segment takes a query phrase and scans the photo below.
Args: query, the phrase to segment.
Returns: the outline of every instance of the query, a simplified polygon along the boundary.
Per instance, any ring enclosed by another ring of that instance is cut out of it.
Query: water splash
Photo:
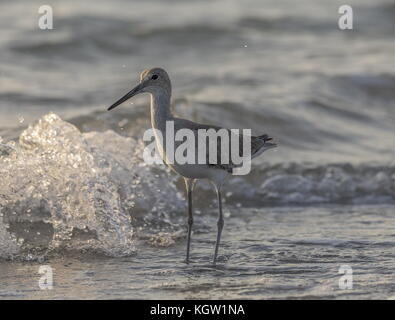
[[[170,211],[178,207],[178,192],[166,176],[167,190],[160,191],[166,171],[162,168],[150,169],[142,160],[139,154],[144,145],[131,138],[124,138],[111,131],[102,133],[92,132],[82,135],[76,127],[62,120],[56,115],[52,113],[45,116],[22,133],[15,151],[0,158],[0,174],[3,182],[0,188],[0,201],[2,216],[0,223],[0,238],[11,240],[1,241],[0,256],[5,257],[18,249],[21,253],[42,250],[50,251],[63,250],[91,250],[114,256],[130,255],[135,252],[135,231],[132,220],[155,206],[157,211]],[[175,196],[172,202],[167,201],[172,191]]]

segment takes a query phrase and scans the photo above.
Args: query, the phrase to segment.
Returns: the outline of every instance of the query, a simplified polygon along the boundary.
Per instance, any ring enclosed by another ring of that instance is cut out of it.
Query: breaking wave
[[[302,205],[317,204],[395,204],[395,166],[370,163],[355,165],[345,163],[321,165],[314,164],[281,163],[257,169],[255,174],[259,176],[259,181],[250,182],[246,179],[243,183],[240,179],[231,181],[232,189],[240,189],[234,192],[245,190],[251,190],[240,195],[257,204],[285,205],[296,204]]]
[[[19,144],[3,145],[0,163],[0,173],[2,180],[0,191],[1,220],[0,221],[0,256],[9,257],[21,250],[31,253],[31,250],[89,250],[113,256],[131,255],[135,250],[134,228],[132,224],[132,218],[138,218],[142,212],[160,213],[177,209],[179,195],[164,168],[151,168],[145,165],[139,155],[142,145],[132,138],[124,138],[110,131],[102,133],[93,132],[81,134],[75,126],[61,120],[56,114],[48,114],[32,125],[20,135]]]

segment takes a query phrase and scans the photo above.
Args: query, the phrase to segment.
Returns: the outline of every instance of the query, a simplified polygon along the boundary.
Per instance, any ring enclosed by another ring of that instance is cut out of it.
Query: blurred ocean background
[[[151,0],[45,1],[54,11],[54,30],[39,30],[38,25],[40,1],[2,1],[0,5],[0,248],[0,298],[336,298],[387,298],[394,295],[395,197],[395,2],[391,0],[354,0],[346,2],[354,9],[354,30],[341,31],[338,27],[338,7],[346,3],[335,0],[276,0]],[[173,87],[173,110],[181,116],[199,122],[234,128],[251,128],[254,134],[267,133],[276,138],[280,148],[269,151],[255,161],[250,175],[233,177],[227,186],[225,200],[226,216],[220,267],[209,267],[216,231],[216,203],[211,185],[200,182],[194,195],[196,211],[192,249],[195,265],[184,265],[186,219],[183,181],[163,166],[147,166],[142,159],[142,133],[150,127],[148,97],[141,95],[127,102],[115,112],[107,112],[106,108],[135,85],[142,70],[157,66],[169,71]],[[56,267],[54,291],[42,292],[37,285],[39,264],[48,264]],[[338,287],[340,265],[351,265],[354,271],[354,290],[341,291]]]

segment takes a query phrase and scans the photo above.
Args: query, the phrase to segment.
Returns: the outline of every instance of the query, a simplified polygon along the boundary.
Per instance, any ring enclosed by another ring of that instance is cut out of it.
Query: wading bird
[[[173,121],[175,133],[181,129],[189,129],[197,136],[200,129],[206,130],[213,129],[216,131],[225,130],[233,135],[229,129],[223,129],[216,126],[200,124],[184,119],[176,117],[170,110],[171,100],[171,81],[166,71],[161,68],[153,68],[142,72],[140,76],[140,83],[125,95],[108,108],[109,111],[132,97],[140,93],[149,93],[151,96],[151,122],[154,132],[160,132],[162,137],[166,136],[167,122]],[[166,146],[166,139],[160,139],[155,135],[157,145],[160,155],[164,162],[174,171],[183,177],[185,181],[188,201],[188,231],[186,257],[186,262],[189,263],[191,235],[193,222],[192,201],[192,194],[195,183],[197,179],[208,179],[214,184],[218,199],[219,215],[217,225],[217,235],[213,263],[216,263],[221,236],[224,223],[222,211],[222,206],[221,189],[226,179],[238,166],[230,160],[221,162],[221,150],[218,148],[218,161],[208,161],[204,164],[199,163],[195,164],[188,163],[178,164],[177,161],[168,161],[169,158],[175,159],[173,154],[170,158]],[[269,142],[273,138],[270,138],[266,134],[259,136],[251,136],[249,141],[250,145],[250,159],[254,158],[261,154],[266,150],[276,147],[276,144]],[[240,135],[239,145],[244,143],[241,135]],[[180,145],[181,141],[173,143]],[[171,148],[172,152],[177,148]]]

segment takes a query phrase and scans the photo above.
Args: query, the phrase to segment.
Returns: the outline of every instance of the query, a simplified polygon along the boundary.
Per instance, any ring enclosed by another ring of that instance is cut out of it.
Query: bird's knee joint
[[[188,225],[191,225],[189,226],[193,225],[194,220],[193,219],[191,216],[188,220]]]
[[[224,225],[224,220],[223,219],[219,219],[217,223],[218,228],[222,228]]]

